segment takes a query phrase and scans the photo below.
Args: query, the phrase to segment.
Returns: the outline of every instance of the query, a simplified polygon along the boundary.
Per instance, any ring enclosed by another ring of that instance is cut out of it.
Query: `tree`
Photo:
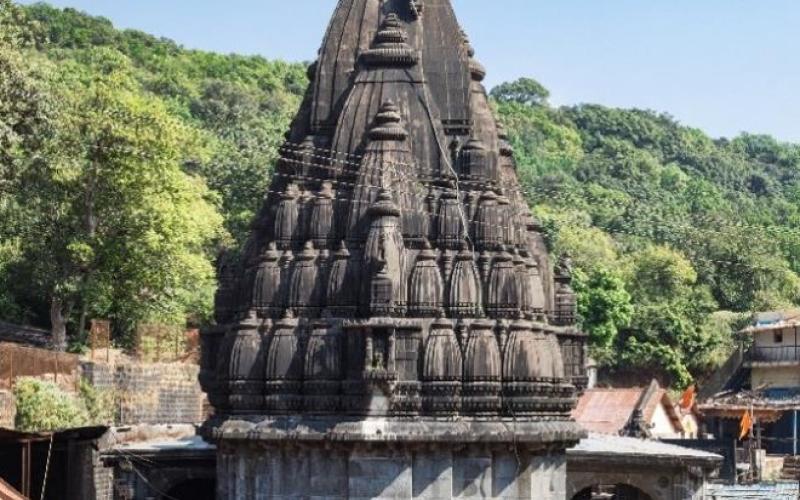
[[[214,274],[209,257],[223,233],[215,201],[202,179],[185,173],[182,168],[185,160],[203,160],[201,134],[173,117],[158,99],[140,92],[125,57],[114,51],[93,49],[82,54],[90,72],[66,63],[53,75],[53,87],[58,89],[59,112],[57,146],[50,150],[47,157],[19,177],[16,194],[29,215],[27,228],[21,236],[22,262],[17,268],[30,279],[26,282],[48,299],[55,346],[65,348],[67,327],[77,310],[77,331],[81,333],[88,315],[96,314],[114,318],[130,331],[137,322],[154,320],[181,324],[190,314],[202,318],[209,313],[214,286]]]
[[[0,318],[13,321],[24,321],[28,314],[28,308],[12,291],[14,280],[9,270],[18,263],[20,258],[19,230],[27,225],[26,212],[20,207],[21,199],[15,195],[16,182],[25,171],[41,159],[41,152],[46,148],[53,133],[53,116],[52,103],[48,90],[42,81],[47,65],[42,63],[42,58],[25,50],[30,39],[29,24],[22,9],[7,0],[0,0]]]
[[[578,297],[578,309],[582,328],[590,336],[590,345],[593,351],[593,356],[596,360],[606,363],[612,360],[613,353],[612,349],[621,331],[629,327],[632,319],[634,310],[631,300],[631,296],[625,289],[625,284],[621,276],[607,269],[600,268],[588,274],[580,269],[576,270],[574,277],[574,287]]]
[[[630,257],[628,281],[631,294],[634,299],[632,326],[622,339],[622,360],[628,368],[659,367],[679,388],[688,385],[692,378],[689,368],[694,357],[707,355],[706,350],[714,349],[717,340],[703,339],[709,332],[703,329],[707,317],[716,310],[716,305],[708,288],[698,284],[696,272],[689,261],[678,252],[668,247],[649,245]]]
[[[500,102],[513,102],[529,106],[547,106],[550,93],[544,86],[534,79],[528,78],[521,78],[513,82],[504,83],[492,89],[490,96]]]

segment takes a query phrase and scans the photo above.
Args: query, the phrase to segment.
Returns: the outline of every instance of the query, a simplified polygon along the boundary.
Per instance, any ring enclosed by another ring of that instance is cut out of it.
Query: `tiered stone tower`
[[[574,329],[575,305],[568,263],[552,265],[538,225],[520,192],[513,152],[492,114],[482,82],[485,72],[457,22],[449,0],[340,0],[315,64],[308,69],[312,83],[289,134],[268,195],[241,256],[222,262],[216,309],[217,327],[204,333],[201,380],[217,415],[205,425],[206,436],[218,444],[219,498],[507,498],[546,500],[564,498],[565,450],[582,436],[569,414],[584,380],[584,336]]]

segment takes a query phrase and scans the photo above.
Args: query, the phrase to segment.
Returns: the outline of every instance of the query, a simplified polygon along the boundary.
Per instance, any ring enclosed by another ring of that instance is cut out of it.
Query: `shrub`
[[[89,415],[84,405],[79,398],[64,391],[53,383],[31,378],[21,378],[16,381],[14,392],[17,408],[16,420],[15,425],[18,430],[28,432],[50,431],[85,426],[89,421]]]
[[[88,420],[91,425],[113,425],[115,421],[116,411],[116,395],[114,390],[108,389],[99,389],[90,384],[87,380],[81,379],[79,386],[79,397],[88,414]]]

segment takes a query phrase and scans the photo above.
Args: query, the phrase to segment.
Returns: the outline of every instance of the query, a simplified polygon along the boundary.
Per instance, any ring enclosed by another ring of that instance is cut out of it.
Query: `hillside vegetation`
[[[284,133],[306,87],[305,65],[185,49],[172,42],[139,32],[117,30],[106,20],[43,5],[19,8],[0,0],[0,207],[0,318],[54,327],[80,344],[87,317],[113,318],[121,343],[141,321],[202,323],[208,319],[214,287],[213,262],[220,248],[241,242],[269,184],[269,174]],[[724,360],[733,342],[732,332],[752,311],[789,307],[800,301],[800,147],[755,134],[716,140],[665,115],[642,110],[622,110],[593,105],[559,108],[548,105],[548,90],[530,78],[495,87],[492,98],[517,152],[520,176],[555,253],[569,252],[575,263],[583,327],[591,334],[593,355],[612,372],[642,371],[680,387]]]

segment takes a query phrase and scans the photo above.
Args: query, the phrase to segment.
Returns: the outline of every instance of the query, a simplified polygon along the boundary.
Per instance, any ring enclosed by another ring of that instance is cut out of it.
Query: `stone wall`
[[[412,498],[440,500],[454,498],[470,499],[487,498],[504,499],[563,500],[566,493],[566,460],[563,454],[538,454],[506,447],[493,449],[482,446],[467,446],[459,447],[429,446],[409,447],[404,445],[363,447],[270,446],[248,445],[235,446],[228,443],[219,450],[217,458],[218,498],[255,499],[319,498],[334,499],[381,499]]]
[[[0,428],[4,428],[13,429],[15,425],[16,407],[14,397],[10,391],[0,391]]]
[[[69,459],[67,464],[69,468],[69,473],[72,482],[69,493],[63,495],[69,500],[82,500],[86,499],[99,500],[114,500],[114,472],[112,468],[106,467],[100,457],[102,449],[108,445],[107,438],[101,438],[98,443],[90,442],[77,443],[68,447]]]
[[[206,417],[203,409],[204,395],[197,380],[199,369],[197,365],[181,363],[159,364],[128,362],[113,364],[92,362],[83,364],[84,377],[97,388],[114,390],[117,403],[118,425],[173,423],[199,423]]]

